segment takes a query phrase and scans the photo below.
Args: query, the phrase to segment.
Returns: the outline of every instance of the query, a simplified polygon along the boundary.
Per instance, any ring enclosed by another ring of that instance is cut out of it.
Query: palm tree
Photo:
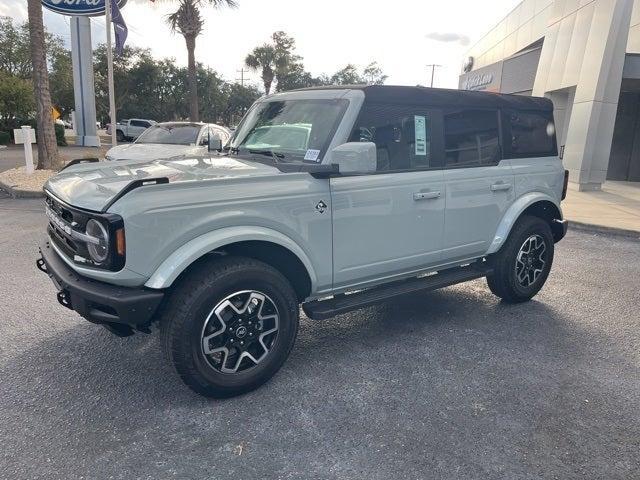
[[[188,54],[188,80],[190,104],[190,121],[199,121],[199,107],[197,87],[197,71],[195,57],[196,38],[202,33],[204,22],[199,8],[205,4],[209,4],[218,7],[227,6],[233,8],[237,6],[235,0],[179,0],[178,9],[172,14],[167,17],[167,21],[173,33],[180,33],[184,38],[186,43]]]
[[[32,67],[32,77],[36,104],[37,118],[37,138],[38,156],[37,169],[58,169],[61,165],[61,160],[58,151],[52,115],[52,106],[50,94],[45,43],[45,36],[41,0],[28,0],[28,14],[30,41],[30,47]]]
[[[261,76],[264,86],[265,94],[269,95],[276,71],[279,66],[278,59],[278,55],[275,48],[271,45],[265,44],[256,48],[245,58],[245,64],[251,69],[255,71],[261,70]]]

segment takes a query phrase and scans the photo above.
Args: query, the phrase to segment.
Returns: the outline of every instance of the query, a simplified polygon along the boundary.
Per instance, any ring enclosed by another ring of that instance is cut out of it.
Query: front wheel
[[[261,262],[247,258],[223,257],[200,265],[183,280],[169,299],[169,305],[161,321],[161,336],[164,349],[184,383],[194,391],[205,396],[219,398],[235,396],[257,388],[268,380],[279,370],[292,349],[298,331],[299,311],[297,298],[289,282],[276,270]]]
[[[554,256],[554,240],[549,224],[538,217],[524,216],[518,220],[507,240],[499,252],[491,259],[494,269],[493,273],[487,277],[487,282],[490,289],[495,295],[510,303],[518,303],[527,301],[534,297],[544,285],[550,272]]]

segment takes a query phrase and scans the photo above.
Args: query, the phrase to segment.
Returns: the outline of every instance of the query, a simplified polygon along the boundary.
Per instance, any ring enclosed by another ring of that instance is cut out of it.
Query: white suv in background
[[[225,145],[231,136],[230,131],[221,125],[189,122],[166,122],[153,125],[144,132],[131,144],[121,145],[111,148],[106,154],[106,160],[150,160],[202,155],[216,148],[211,141],[219,140],[221,145]]]

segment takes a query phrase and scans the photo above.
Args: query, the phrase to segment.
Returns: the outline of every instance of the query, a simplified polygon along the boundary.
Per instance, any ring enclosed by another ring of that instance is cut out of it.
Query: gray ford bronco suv
[[[548,99],[415,87],[367,86],[306,89],[263,97],[254,104],[226,145],[211,137],[210,155],[141,161],[82,163],[67,167],[45,185],[48,237],[41,247],[37,266],[52,278],[60,303],[121,337],[159,325],[162,346],[184,383],[197,392],[210,397],[232,397],[260,386],[278,371],[293,347],[298,328],[300,305],[310,319],[323,319],[405,294],[414,294],[484,277],[491,291],[506,302],[526,302],[539,292],[551,271],[555,244],[565,236],[567,226],[559,206],[566,192],[568,178],[557,153],[552,104]]]

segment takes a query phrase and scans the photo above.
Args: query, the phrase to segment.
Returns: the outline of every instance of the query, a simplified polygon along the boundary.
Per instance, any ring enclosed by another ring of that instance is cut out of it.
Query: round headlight
[[[91,258],[96,263],[101,264],[107,260],[109,253],[109,236],[107,231],[101,223],[91,218],[87,223],[86,228],[86,234],[98,240],[98,243],[87,243],[87,248]]]

